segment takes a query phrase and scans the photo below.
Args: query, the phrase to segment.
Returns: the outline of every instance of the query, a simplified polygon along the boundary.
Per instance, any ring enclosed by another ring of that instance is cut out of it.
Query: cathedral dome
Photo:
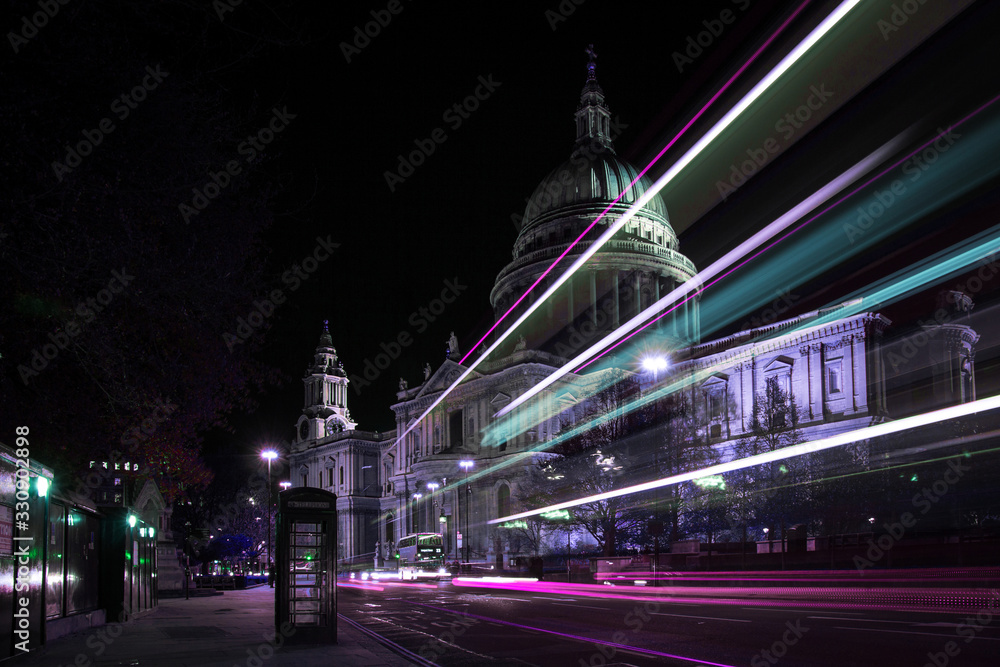
[[[619,194],[624,192],[616,205],[626,209],[640,199],[652,185],[651,179],[644,175],[636,180],[640,171],[631,164],[617,157],[612,148],[608,147],[600,152],[577,149],[570,158],[550,172],[537,187],[528,201],[524,215],[524,228],[554,212],[566,213],[573,207],[581,205],[589,207],[600,203],[602,209],[613,202]],[[643,208],[644,212],[667,221],[667,209],[661,197],[657,192]]]

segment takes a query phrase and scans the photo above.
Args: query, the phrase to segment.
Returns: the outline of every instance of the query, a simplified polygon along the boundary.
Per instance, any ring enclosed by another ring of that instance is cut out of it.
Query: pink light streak
[[[908,154],[866,181],[798,226],[772,242],[702,287],[701,291],[708,289],[805,227],[837,206],[853,196],[908,160],[931,144],[974,117],[999,100],[1000,96],[993,98],[951,126],[946,130],[932,138]],[[663,317],[672,312],[692,298],[692,294],[630,334],[600,354],[578,368],[574,372],[578,373],[584,368],[595,362],[631,338]],[[650,309],[656,308],[655,304]]]
[[[747,457],[668,477],[552,505],[486,521],[490,525],[524,518],[548,512],[633,494],[696,479],[804,455],[810,453],[843,446],[864,439],[878,437],[981,412],[991,411],[1000,408],[1000,394],[995,396],[867,427]]]
[[[634,185],[687,131],[786,28],[809,4],[811,0],[805,0],[790,16],[737,71],[677,134],[639,173],[628,185],[581,234],[511,306],[490,328],[460,361],[463,365],[466,360],[486,339],[495,329],[562,260],[620,200]],[[497,341],[498,343],[514,330],[510,329]],[[536,301],[539,305],[543,300]]]
[[[558,636],[590,644],[596,644],[648,655],[663,657],[716,667],[733,667],[735,666],[671,654],[641,647],[600,640],[590,637],[570,634],[548,629],[516,623],[492,617],[483,616],[466,612],[460,612],[437,605],[433,606],[410,601],[413,605],[422,606],[439,611],[443,611],[491,623],[497,623],[516,628]]]

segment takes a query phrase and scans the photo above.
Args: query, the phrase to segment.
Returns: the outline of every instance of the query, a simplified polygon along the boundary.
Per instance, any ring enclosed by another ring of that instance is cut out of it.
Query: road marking
[[[909,631],[897,631],[882,629],[847,627],[835,626],[835,629],[840,629],[888,633],[903,634],[912,634],[944,638],[952,637],[953,635],[937,633],[929,633]],[[996,638],[977,636],[975,640],[1000,641],[1000,638]]]
[[[551,603],[556,606],[564,606],[576,608],[586,608],[604,611],[612,611],[608,608],[591,606],[576,604],[566,604],[555,602]]]
[[[899,624],[914,625],[914,621],[898,621],[890,620],[868,619],[846,619],[839,617],[813,616],[809,616],[810,619],[832,620],[836,620],[840,621],[849,620],[868,623],[874,622],[875,623],[888,623]]]
[[[767,611],[779,613],[786,613],[790,611],[795,611],[809,613],[813,613],[817,611],[816,609],[804,609],[786,608],[774,609],[758,607],[742,607],[746,610],[759,611]],[[825,611],[825,613],[852,615],[864,615],[864,613],[858,612],[845,612]]]
[[[724,621],[739,622],[750,623],[750,620],[715,617],[694,616],[688,615],[664,613],[660,612],[650,612],[651,615],[671,616],[698,619],[702,619]]]

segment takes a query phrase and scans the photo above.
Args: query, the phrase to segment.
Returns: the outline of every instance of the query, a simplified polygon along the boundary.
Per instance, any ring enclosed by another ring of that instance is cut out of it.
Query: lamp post
[[[434,492],[440,488],[440,484],[436,482],[428,482],[426,485],[429,492],[429,497],[431,501],[428,508],[424,508],[426,513],[432,516],[435,504],[433,497]],[[428,517],[428,521],[423,522],[428,525],[429,531],[432,518]]]
[[[279,484],[283,491],[286,490],[292,486],[292,482],[288,481],[280,481]]]
[[[464,460],[459,462],[459,466],[465,471],[466,487],[465,529],[465,533],[464,537],[465,543],[465,562],[468,563],[470,559],[470,537],[468,533],[469,529],[469,506],[471,503],[471,490],[468,481],[468,475],[469,471],[474,465],[474,461],[470,460]]]
[[[653,564],[652,568],[654,585],[656,585],[656,572],[659,562],[659,538],[663,531],[663,522],[659,520],[660,487],[657,487],[655,492],[654,509],[653,519],[648,522],[648,531],[654,538]],[[653,373],[653,385],[658,381],[658,373],[666,369],[668,364],[665,357],[658,355],[644,357],[641,362],[643,369]],[[654,476],[660,477],[658,458],[659,447],[654,449]]]
[[[273,589],[274,580],[272,572],[271,553],[271,511],[272,503],[271,480],[271,461],[279,456],[277,452],[269,449],[261,452],[261,457],[267,460],[268,470],[268,491],[267,520],[267,565],[269,569],[269,583]]]

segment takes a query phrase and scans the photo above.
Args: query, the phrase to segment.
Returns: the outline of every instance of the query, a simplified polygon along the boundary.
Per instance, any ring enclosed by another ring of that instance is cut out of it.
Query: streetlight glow
[[[272,567],[271,562],[271,522],[272,498],[272,489],[271,462],[278,457],[278,452],[272,449],[268,449],[261,452],[261,457],[267,461],[268,471],[267,483],[268,491],[267,520],[267,550],[266,563],[269,569]],[[272,588],[274,584],[273,577],[269,583]]]
[[[664,370],[668,366],[666,359],[661,356],[648,356],[642,359],[641,364],[644,370],[655,373]]]

